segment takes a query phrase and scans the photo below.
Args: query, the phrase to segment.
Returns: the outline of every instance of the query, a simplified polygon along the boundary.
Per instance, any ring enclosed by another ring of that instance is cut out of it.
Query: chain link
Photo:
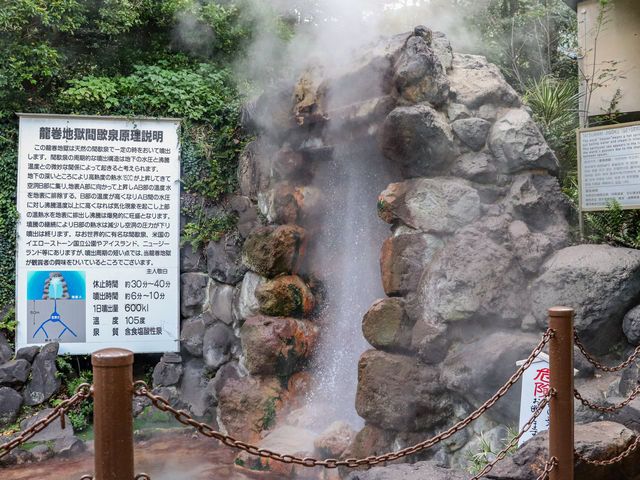
[[[319,460],[312,457],[301,458],[296,456],[279,453],[240,441],[233,437],[217,431],[209,425],[196,421],[187,412],[173,408],[167,400],[150,392],[147,385],[144,381],[137,381],[133,383],[134,395],[149,398],[154,406],[163,411],[171,413],[180,423],[194,427],[202,435],[218,440],[227,446],[245,451],[251,455],[258,456],[288,464],[295,464],[307,467],[319,466],[330,469],[340,467],[354,468],[366,465],[374,465],[385,462],[393,461],[429,448],[450,437],[467,426],[482,415],[507,393],[510,388],[516,383],[542,350],[554,334],[553,329],[547,329],[540,342],[532,352],[528,358],[504,385],[488,400],[484,404],[462,420],[438,435],[415,445],[393,452],[361,459],[349,458],[342,460],[332,458],[324,460]]]
[[[581,396],[581,395],[578,391],[574,389],[574,394],[575,398],[579,400],[583,405],[591,409],[600,411],[605,412],[614,412],[614,411],[622,408],[630,403],[640,392],[640,384],[636,388],[628,398],[617,404],[605,407],[593,404],[588,400]]]
[[[525,432],[527,432],[548,404],[551,396],[555,396],[555,392],[552,388],[549,393],[543,398],[527,423],[522,428],[517,435],[513,437],[509,443],[505,447],[505,448],[498,453],[493,461],[489,463],[478,473],[469,480],[476,480],[490,472],[497,463],[505,458],[510,450],[514,447]]]
[[[151,480],[151,478],[148,474],[144,473],[139,473],[141,474],[137,474],[134,478],[134,480]]]
[[[640,444],[640,435],[636,433],[636,437],[633,443],[632,443],[621,453],[615,457],[605,460],[591,460],[584,456],[574,449],[574,456],[578,459],[584,462],[597,466],[605,466],[610,465],[616,463],[629,456]]]
[[[538,476],[536,480],[545,480],[548,476],[551,471],[558,465],[558,459],[554,456],[549,459],[545,464],[545,468],[542,473]]]
[[[57,418],[61,418],[62,427],[64,428],[64,417],[67,411],[76,404],[92,395],[92,386],[86,383],[79,385],[75,394],[54,407],[52,412],[26,429],[18,436],[6,443],[0,445],[0,458],[5,456],[17,447],[27,442],[32,437],[44,429]]]
[[[611,367],[604,366],[588,353],[585,347],[579,339],[578,333],[576,329],[574,329],[574,342],[579,349],[588,361],[595,367],[603,371],[610,372],[615,372],[619,371],[628,366],[640,355],[640,345],[637,346],[634,351],[628,359],[617,366]]]

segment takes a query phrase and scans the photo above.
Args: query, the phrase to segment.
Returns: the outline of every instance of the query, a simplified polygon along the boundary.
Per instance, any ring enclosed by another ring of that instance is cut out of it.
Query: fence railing
[[[132,396],[143,396],[149,398],[154,406],[163,411],[171,413],[181,423],[194,427],[202,435],[217,439],[226,446],[244,451],[249,454],[285,463],[311,467],[335,468],[340,467],[354,468],[389,462],[430,448],[465,428],[488,410],[509,391],[548,344],[549,350],[550,389],[548,393],[538,405],[529,420],[503,450],[470,480],[478,480],[489,472],[495,464],[504,459],[520,438],[529,429],[545,407],[549,404],[549,458],[539,466],[540,473],[537,480],[574,480],[574,458],[598,466],[610,465],[621,461],[640,446],[640,435],[621,453],[611,459],[595,460],[584,457],[574,450],[574,397],[590,408],[607,412],[624,407],[640,393],[640,386],[626,399],[616,405],[606,407],[595,405],[583,398],[573,385],[573,346],[575,342],[586,357],[597,368],[607,371],[616,371],[629,365],[640,353],[640,345],[627,360],[615,367],[605,367],[590,356],[580,341],[573,327],[573,309],[566,307],[549,308],[549,327],[527,359],[510,379],[485,403],[462,420],[436,436],[400,450],[366,458],[328,459],[304,458],[276,452],[243,442],[191,417],[187,411],[176,409],[165,399],[152,393],[144,381],[132,381],[133,352],[116,348],[103,349],[92,354],[94,385],[82,384],[73,396],[56,406],[51,413],[0,446],[0,458],[6,455],[59,418],[64,429],[65,413],[79,402],[93,395],[95,440],[94,475],[83,475],[80,480],[150,480],[149,474],[134,474]]]

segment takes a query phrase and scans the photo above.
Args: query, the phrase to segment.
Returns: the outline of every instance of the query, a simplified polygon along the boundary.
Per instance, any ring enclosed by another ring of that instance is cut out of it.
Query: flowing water
[[[370,141],[344,142],[336,145],[331,159],[319,166],[314,183],[323,192],[326,202],[319,228],[315,229],[313,236],[315,247],[311,254],[311,266],[325,282],[326,294],[321,313],[322,337],[314,356],[313,376],[315,386],[307,398],[308,408],[316,419],[315,428],[322,429],[335,420],[343,420],[359,430],[364,423],[355,410],[358,358],[369,347],[362,333],[361,324],[363,316],[374,300],[384,296],[379,266],[380,250],[384,239],[390,234],[389,226],[378,217],[376,208],[378,195],[391,182],[391,175],[385,170],[385,161],[374,142]]]

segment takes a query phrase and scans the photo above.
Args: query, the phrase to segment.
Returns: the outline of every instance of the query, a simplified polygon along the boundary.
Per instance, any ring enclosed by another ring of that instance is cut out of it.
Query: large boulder
[[[476,190],[463,180],[447,178],[437,178],[431,179],[421,178],[391,184],[380,194],[378,202],[378,212],[381,218],[389,223],[400,222],[414,229],[429,233],[452,233],[477,219],[480,215],[480,199]]]
[[[547,308],[558,305],[564,305],[575,309],[575,326],[584,344],[592,353],[599,354],[606,353],[612,345],[623,339],[622,321],[626,312],[635,305],[640,291],[640,251],[627,248],[619,248],[605,245],[579,245],[562,249],[551,256],[542,267],[542,273],[533,283],[531,292],[532,302],[532,312],[541,328],[546,328],[548,321]]]
[[[591,460],[605,460],[613,457],[625,450],[635,439],[635,434],[623,426],[613,422],[604,421],[580,425],[576,425],[574,432],[574,446],[576,451],[583,456]],[[548,444],[548,431],[544,431],[535,436],[519,448],[515,453],[496,465],[492,471],[483,478],[489,480],[536,480],[544,469],[545,463],[549,457]],[[630,455],[619,462],[606,466],[595,466],[577,459],[574,465],[574,475],[576,479],[600,480],[625,479],[636,479],[640,473],[640,450],[636,449]]]
[[[245,442],[255,440],[261,431],[269,429],[274,425],[277,409],[281,404],[282,387],[278,379],[274,377],[244,377],[236,379],[229,379],[219,393],[218,403],[219,411],[218,419],[224,431]]]
[[[53,421],[44,428],[28,440],[31,442],[46,442],[55,441],[61,438],[68,438],[73,437],[74,432],[68,416],[65,415],[65,428],[62,428],[62,425],[60,421]],[[46,408],[33,415],[35,416],[28,417],[20,421],[20,430],[23,431],[29,428],[49,415],[53,412],[53,408]]]
[[[310,355],[317,336],[317,328],[307,322],[291,318],[256,316],[246,320],[240,331],[245,366],[251,374],[274,374],[281,377],[287,377],[302,367]]]
[[[404,310],[404,301],[399,298],[384,298],[375,301],[363,317],[362,328],[365,338],[375,349],[388,350],[406,349],[411,343],[411,324]]]
[[[415,431],[423,430],[443,422],[450,413],[451,406],[438,377],[438,371],[432,367],[418,364],[412,357],[368,349],[360,358],[358,369],[358,387],[356,397],[356,411],[369,423],[388,430],[400,431],[404,430]]]
[[[207,270],[210,277],[220,282],[233,285],[237,283],[242,279],[246,269],[242,264],[240,260],[241,248],[236,237],[232,235],[227,235],[218,241],[213,240],[206,246]]]
[[[540,336],[535,334],[499,332],[489,335],[484,335],[473,341],[469,341],[452,348],[443,363],[441,378],[442,383],[448,388],[467,400],[473,406],[479,406],[494,394],[517,370],[516,361],[526,359],[540,341]],[[504,422],[517,421],[519,409],[519,391],[512,389],[507,395],[506,399],[498,404],[489,413],[494,414]]]
[[[471,109],[477,109],[486,104],[504,107],[519,106],[521,103],[516,92],[505,80],[498,67],[488,62],[485,57],[475,55],[457,54],[453,58],[452,70],[449,74],[452,95],[457,103],[461,103]]]
[[[32,366],[31,379],[23,392],[23,396],[25,405],[30,406],[39,405],[51,397],[59,388],[61,384],[61,379],[57,377],[56,360],[59,344],[56,342],[46,344],[37,355]]]
[[[260,224],[260,220],[258,216],[258,210],[248,197],[239,195],[237,195],[230,198],[227,209],[230,214],[236,217],[236,224],[238,231],[243,238],[247,237],[251,230]]]
[[[446,75],[438,57],[421,36],[413,36],[408,39],[405,47],[394,67],[394,83],[399,92],[404,99],[412,103],[427,102],[436,107],[440,106],[446,101],[449,91],[449,81]]]
[[[295,275],[288,275],[275,278],[260,285],[256,288],[255,293],[260,305],[261,312],[267,315],[293,317],[300,318],[309,314],[313,309],[315,302],[313,295],[310,289],[301,278]]]
[[[357,433],[351,426],[341,421],[335,421],[319,436],[315,438],[314,442],[315,450],[321,458],[339,458],[345,451],[353,441]]]
[[[421,280],[418,292],[424,307],[422,317],[447,323],[462,321],[490,321],[493,327],[502,327],[519,325],[523,315],[523,306],[527,305],[526,279],[523,272],[508,246],[508,236],[509,216],[486,217],[458,232],[431,263]]]
[[[539,169],[548,171],[552,174],[557,174],[559,167],[559,163],[553,152],[547,144],[531,116],[524,109],[512,109],[496,121],[491,130],[489,137],[489,146],[496,159],[499,170],[505,173],[514,173],[529,169]]]
[[[425,104],[397,107],[388,115],[383,123],[379,141],[382,153],[396,163],[405,177],[411,177],[432,176],[443,168],[454,156],[453,134],[450,125],[444,115]]]
[[[253,230],[245,242],[243,248],[242,261],[249,269],[265,277],[272,277],[284,273],[290,274],[295,273],[306,252],[306,244],[307,240],[305,230],[300,227],[291,225],[281,225],[279,226],[271,226],[259,227]]]
[[[395,231],[393,235],[385,240],[382,247],[380,261],[383,289],[388,296],[403,295],[416,290],[421,274],[436,253],[444,244],[438,237],[415,230],[408,227],[400,226]]]

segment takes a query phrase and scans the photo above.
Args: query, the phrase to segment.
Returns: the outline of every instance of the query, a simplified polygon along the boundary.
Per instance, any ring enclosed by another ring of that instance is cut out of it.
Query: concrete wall
[[[578,42],[583,58],[579,61],[581,70],[587,77],[596,77],[596,82],[606,85],[596,89],[592,93],[588,111],[589,116],[599,115],[608,111],[612,99],[619,87],[621,95],[617,109],[623,113],[640,111],[640,4],[635,0],[612,0],[612,6],[596,40],[597,21],[600,7],[600,0],[588,0],[577,3],[578,29]],[[618,60],[615,74],[624,76],[625,78],[597,80],[598,75],[605,73],[605,69],[612,68],[610,60]],[[582,103],[587,103],[588,95],[584,95]]]

